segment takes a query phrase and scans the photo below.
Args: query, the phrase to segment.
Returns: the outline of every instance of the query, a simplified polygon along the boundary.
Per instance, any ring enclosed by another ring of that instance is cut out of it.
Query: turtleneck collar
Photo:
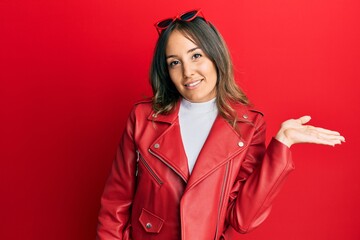
[[[183,98],[182,98],[180,103],[182,108],[187,111],[200,113],[204,113],[214,111],[217,109],[216,104],[216,98],[214,98],[210,100],[205,102],[195,103],[189,101]]]

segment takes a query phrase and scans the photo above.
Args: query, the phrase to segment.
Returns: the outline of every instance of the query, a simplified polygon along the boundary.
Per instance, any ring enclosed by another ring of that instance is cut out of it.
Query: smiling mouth
[[[194,82],[186,84],[184,85],[187,87],[193,87],[199,84],[202,80],[199,80]]]

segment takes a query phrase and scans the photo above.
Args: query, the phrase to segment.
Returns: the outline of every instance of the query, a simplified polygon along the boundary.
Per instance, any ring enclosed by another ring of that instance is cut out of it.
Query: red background
[[[244,235],[242,239],[254,240],[267,239],[327,239],[360,239],[360,165],[356,150],[359,146],[359,111],[360,7],[359,0],[282,0],[224,1],[187,0],[172,2],[163,0],[99,1],[1,0],[0,5],[0,199],[0,239],[93,239],[95,235],[100,196],[115,153],[115,149],[131,106],[135,101],[151,94],[148,84],[148,70],[157,34],[152,24],[157,20],[191,9],[201,7],[209,20],[217,26],[228,43],[234,62],[237,80],[255,104],[265,113],[268,124],[268,141],[283,120],[308,114],[313,117],[312,124],[340,131],[346,137],[347,143],[333,148],[324,146],[298,145],[291,148],[297,169],[290,177],[279,197],[275,201],[273,211],[268,220],[254,232]]]

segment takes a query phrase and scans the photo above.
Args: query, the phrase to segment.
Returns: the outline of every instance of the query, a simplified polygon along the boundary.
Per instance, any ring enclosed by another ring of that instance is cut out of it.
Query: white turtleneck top
[[[209,101],[200,103],[193,103],[188,101],[184,99],[181,100],[179,115],[180,130],[183,144],[184,148],[188,161],[188,167],[191,174],[197,158],[206,140],[212,126],[218,114],[218,110],[216,104],[215,98]]]

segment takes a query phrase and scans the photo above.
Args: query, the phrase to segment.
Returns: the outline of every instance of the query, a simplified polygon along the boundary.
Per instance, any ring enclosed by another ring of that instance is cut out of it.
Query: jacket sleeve
[[[269,214],[271,209],[271,205],[273,200],[279,192],[281,187],[289,173],[294,169],[290,149],[285,145],[273,138],[266,150],[265,141],[265,135],[266,127],[262,115],[255,125],[256,129],[252,139],[245,159],[238,174],[237,179],[231,190],[229,203],[227,211],[227,223],[230,225],[224,233],[225,236],[233,234],[241,233],[245,233],[253,229],[263,222]],[[225,237],[225,239],[234,239],[230,237]]]
[[[114,160],[110,174],[107,180],[103,194],[101,198],[101,206],[98,218],[97,237],[98,240],[107,240],[128,239],[130,225],[129,221],[132,202],[135,187],[136,173],[137,155],[134,141],[135,115],[133,110],[129,117],[119,145],[118,144],[115,160]]]

